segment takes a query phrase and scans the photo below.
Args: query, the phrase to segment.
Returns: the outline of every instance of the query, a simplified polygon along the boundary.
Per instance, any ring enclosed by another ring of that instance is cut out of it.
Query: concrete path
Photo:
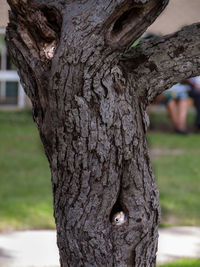
[[[181,258],[200,258],[200,227],[173,227],[171,228],[163,228],[159,230],[159,234],[158,251],[157,261],[159,264],[172,261]]]
[[[59,266],[58,250],[56,244],[56,235],[55,231],[20,231],[22,232],[2,233],[0,235],[0,267],[55,267]],[[200,227],[175,227],[171,228],[160,229],[158,257],[158,264],[184,257],[191,258],[200,258]]]
[[[0,267],[51,267],[55,267],[59,266],[59,262],[58,251],[56,243],[56,235],[55,231],[46,231],[23,231],[1,234],[0,235]]]

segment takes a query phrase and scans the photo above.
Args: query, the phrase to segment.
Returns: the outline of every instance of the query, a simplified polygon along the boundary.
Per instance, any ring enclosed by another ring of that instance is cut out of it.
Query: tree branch
[[[200,55],[200,22],[183,28],[182,30],[173,34],[162,37],[155,37],[147,40],[143,40],[138,46],[128,51],[123,57],[121,61],[122,66],[128,71],[137,89],[138,95],[146,105],[152,102],[156,96],[166,89],[170,88],[174,84],[179,82],[185,79],[199,75]]]

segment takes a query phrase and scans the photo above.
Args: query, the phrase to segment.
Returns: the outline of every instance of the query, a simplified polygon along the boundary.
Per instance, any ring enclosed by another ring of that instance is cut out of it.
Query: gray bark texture
[[[11,10],[6,39],[9,52],[18,69],[22,84],[33,105],[33,116],[36,123],[50,164],[54,202],[54,213],[57,230],[57,240],[60,256],[60,262],[62,267],[85,266],[117,266],[156,267],[156,257],[160,211],[158,200],[158,194],[150,162],[145,134],[148,124],[148,117],[145,110],[147,105],[162,91],[181,79],[197,74],[200,51],[199,24],[191,26],[171,36],[143,41],[135,49],[127,50],[131,43],[139,37],[167,5],[167,0],[126,0],[108,1],[87,0],[83,1],[59,0],[8,0]],[[113,217],[122,211],[125,216],[123,224],[113,223]]]

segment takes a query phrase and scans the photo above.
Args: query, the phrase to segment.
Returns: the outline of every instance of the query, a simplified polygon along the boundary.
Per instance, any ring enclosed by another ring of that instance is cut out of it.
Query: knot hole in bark
[[[126,209],[121,206],[123,205],[121,205],[119,197],[118,198],[113,207],[110,214],[110,222],[114,225],[119,226],[124,224],[127,220],[127,212],[125,211]]]
[[[46,61],[46,59],[50,61],[53,57],[54,55],[60,39],[62,22],[62,18],[59,12],[54,8],[44,6],[40,6],[40,11],[42,15],[44,17],[42,20],[44,23],[43,27],[40,28],[41,32],[40,36],[42,40],[38,40],[40,53],[40,58],[44,61]]]
[[[41,6],[41,10],[45,17],[46,17],[47,23],[51,29],[53,29],[56,34],[58,38],[60,38],[62,22],[62,18],[59,12],[54,8],[50,8],[45,6]]]
[[[145,10],[143,6],[134,6],[134,7],[130,9],[125,8],[125,9],[111,25],[107,35],[107,40],[110,46],[114,48],[122,49],[126,47],[129,44],[138,38],[139,31],[141,30],[140,27],[140,22],[144,16]]]
[[[139,7],[135,7],[125,12],[118,18],[114,24],[111,34],[116,38],[118,34],[120,37],[120,32],[121,34],[123,30],[124,31],[128,30],[129,27],[130,29],[130,25],[134,24],[134,23],[138,18],[142,12],[143,8]]]
[[[54,55],[57,46],[60,39],[62,22],[62,18],[60,12],[56,8],[47,6],[42,4],[38,4],[33,2],[23,2],[23,9],[17,1],[15,6],[12,10],[16,17],[13,23],[17,22],[16,27],[22,41],[25,45],[27,47],[27,51],[29,51],[29,57],[37,58],[38,60],[42,61],[44,66],[50,67],[50,62]],[[23,55],[26,52],[22,51]]]
[[[125,1],[126,3],[119,5],[110,17],[106,23],[107,32],[106,33],[106,39],[109,46],[114,49],[121,50],[127,49],[129,47],[141,36],[148,26],[152,24],[153,20],[158,16],[167,4],[169,0],[141,0],[134,4],[133,1]]]

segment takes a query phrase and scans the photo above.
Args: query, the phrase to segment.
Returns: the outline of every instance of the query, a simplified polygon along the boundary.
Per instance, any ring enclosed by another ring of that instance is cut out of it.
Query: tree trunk
[[[162,0],[107,1],[103,4],[98,1],[60,1],[48,0],[44,1],[8,0],[12,10],[10,14],[10,22],[7,29],[7,44],[12,58],[18,68],[22,83],[33,104],[33,116],[38,128],[51,168],[54,203],[54,213],[57,231],[57,241],[59,249],[61,266],[121,266],[140,266],[151,267],[156,266],[156,257],[158,233],[158,226],[160,211],[158,201],[158,193],[151,168],[145,134],[148,124],[148,117],[145,110],[147,104],[144,100],[148,95],[146,88],[142,91],[143,81],[137,74],[127,70],[130,66],[121,59],[122,52],[135,40],[141,35],[165,7],[168,1]],[[117,215],[122,217],[122,221],[115,221]]]

